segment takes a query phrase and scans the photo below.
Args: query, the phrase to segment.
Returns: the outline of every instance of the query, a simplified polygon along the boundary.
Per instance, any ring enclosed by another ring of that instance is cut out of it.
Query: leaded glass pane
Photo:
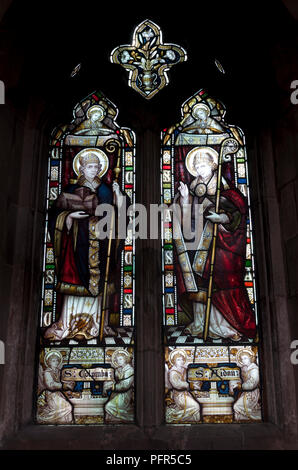
[[[261,403],[258,343],[258,322],[256,296],[255,263],[245,140],[244,134],[238,127],[229,125],[224,121],[225,109],[222,103],[210,97],[203,89],[182,104],[182,121],[162,132],[161,167],[161,182],[163,213],[162,277],[163,281],[163,320],[166,341],[165,350],[166,420],[168,424],[202,423],[253,422],[261,420]]]
[[[111,53],[110,59],[112,63],[118,64],[125,68],[129,73],[128,85],[147,99],[150,99],[169,83],[168,75],[167,73],[172,66],[187,60],[187,56],[186,52],[182,47],[175,44],[163,43],[162,32],[159,27],[152,20],[145,20],[137,26],[133,34],[132,44],[122,45],[115,48]]]
[[[92,424],[129,423],[134,421],[134,334],[135,264],[134,219],[126,215],[135,202],[135,136],[131,130],[119,126],[116,121],[118,110],[110,101],[99,92],[94,92],[75,106],[71,123],[57,128],[52,133],[48,162],[48,177],[47,208],[45,230],[41,315],[40,320],[40,344],[37,412],[36,419],[39,424]]]

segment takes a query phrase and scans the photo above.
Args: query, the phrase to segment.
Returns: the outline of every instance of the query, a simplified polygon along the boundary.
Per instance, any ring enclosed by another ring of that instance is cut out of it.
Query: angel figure
[[[106,135],[113,134],[116,132],[107,126],[104,121],[106,117],[107,112],[103,106],[97,105],[93,105],[88,109],[87,114],[87,119],[82,122],[75,130],[74,133],[77,135]]]
[[[106,420],[108,422],[132,422],[134,419],[134,370],[131,364],[132,357],[127,350],[119,348],[112,354],[112,364],[115,369],[115,382],[111,381],[105,381],[103,390],[104,394],[109,390],[113,390],[109,401],[105,404]]]
[[[244,348],[238,351],[236,358],[237,365],[241,366],[241,376],[242,380],[241,389],[241,395],[234,404],[234,417],[235,421],[260,421],[261,419],[260,391],[259,386],[259,368],[255,362],[256,358],[254,353],[249,349]]]
[[[175,349],[170,353],[169,360],[171,367],[169,370],[166,364],[165,384],[167,389],[170,390],[170,395],[171,401],[166,410],[166,423],[177,423],[200,422],[200,406],[190,392],[190,385],[187,381],[187,368],[186,364],[187,358],[186,352],[182,349]]]
[[[44,359],[45,369],[40,366],[39,375],[39,384],[38,382],[39,394],[37,404],[37,422],[40,424],[72,424],[73,422],[72,406],[67,397],[66,393],[66,389],[72,390],[75,384],[72,382],[65,384],[61,384],[60,375],[63,359],[60,352],[52,350],[52,351],[47,352]]]
[[[207,105],[203,103],[199,103],[192,108],[191,115],[187,118],[183,124],[183,132],[191,134],[204,134],[221,133],[225,132],[225,129],[222,124],[221,124],[211,117],[210,116],[211,111]]]

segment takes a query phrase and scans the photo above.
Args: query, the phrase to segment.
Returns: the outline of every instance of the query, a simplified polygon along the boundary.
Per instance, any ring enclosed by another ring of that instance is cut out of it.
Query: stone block
[[[293,182],[290,182],[280,190],[280,214],[282,230],[282,236],[285,241],[296,236],[298,233],[298,228],[297,211],[295,190],[295,186]]]
[[[288,292],[290,296],[298,295],[298,236],[295,237],[287,241],[285,245],[286,262],[287,276]]]
[[[274,155],[276,167],[276,175],[277,187],[280,188],[293,179],[297,178],[298,172],[297,152],[298,140],[295,128],[296,128],[296,119],[290,116],[278,123],[273,134],[273,141]]]

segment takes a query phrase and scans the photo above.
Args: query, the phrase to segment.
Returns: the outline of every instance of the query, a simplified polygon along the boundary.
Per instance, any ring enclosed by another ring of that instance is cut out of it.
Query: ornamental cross
[[[134,32],[132,45],[124,45],[116,47],[111,54],[111,62],[122,65],[125,69],[129,71],[129,77],[128,84],[135,90],[147,99],[151,98],[169,82],[167,72],[173,65],[186,61],[187,57],[186,51],[180,46],[173,44],[163,44],[161,30],[156,24],[149,20],[145,20],[137,26]]]

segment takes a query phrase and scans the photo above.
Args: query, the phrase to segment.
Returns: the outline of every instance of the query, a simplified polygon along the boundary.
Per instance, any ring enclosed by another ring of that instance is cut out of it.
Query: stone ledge
[[[113,450],[169,450],[273,450],[298,449],[298,443],[294,436],[292,440],[282,432],[278,427],[269,423],[261,424],[239,424],[221,425],[205,424],[194,426],[170,426],[162,425],[157,428],[150,427],[142,429],[135,425],[91,426],[56,426],[28,425],[2,443],[1,450]]]

